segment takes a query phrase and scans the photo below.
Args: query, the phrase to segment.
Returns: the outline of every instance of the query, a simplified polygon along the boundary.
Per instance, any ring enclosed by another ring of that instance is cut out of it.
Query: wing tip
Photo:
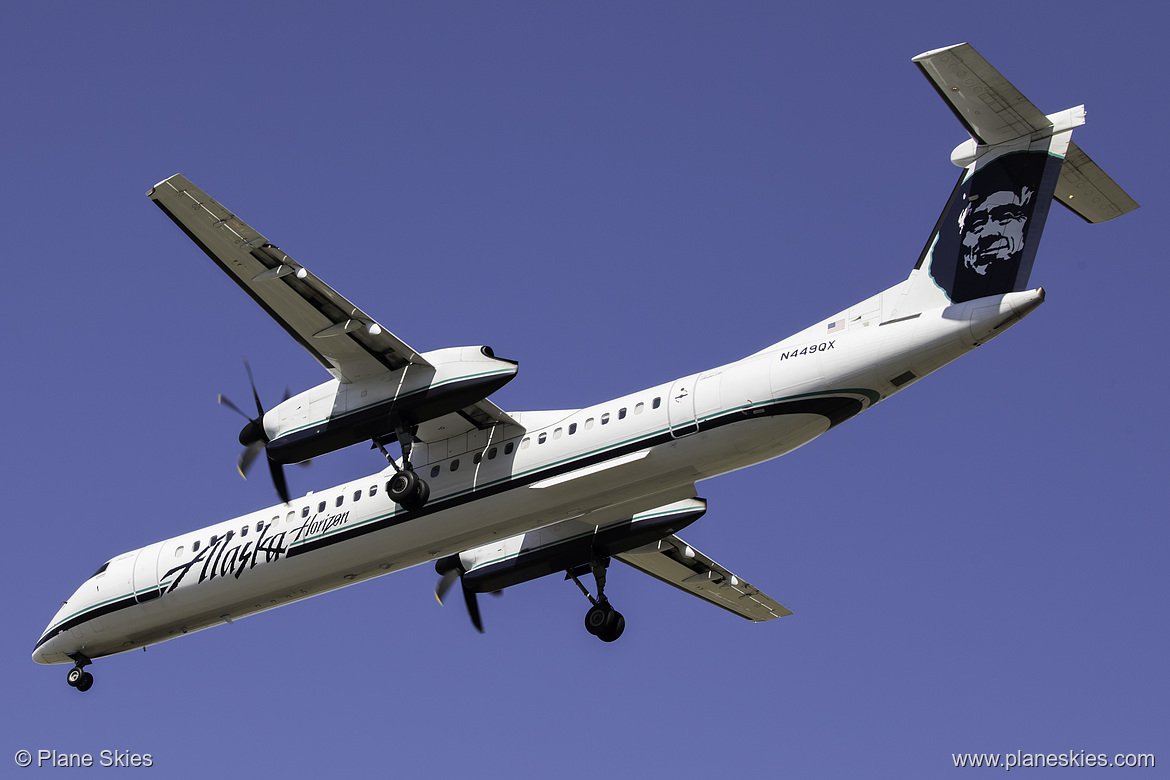
[[[923,60],[928,59],[941,53],[963,47],[969,47],[970,44],[963,42],[924,52],[912,58],[912,62],[919,62]]]
[[[156,191],[159,187],[176,178],[182,176],[182,174],[176,173],[160,181],[150,188],[146,194],[149,197],[153,198]]]

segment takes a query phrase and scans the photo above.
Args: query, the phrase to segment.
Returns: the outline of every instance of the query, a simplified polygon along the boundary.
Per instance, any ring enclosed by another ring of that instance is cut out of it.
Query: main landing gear
[[[625,623],[624,616],[612,607],[604,593],[606,571],[610,562],[610,557],[593,558],[588,567],[597,583],[598,596],[594,598],[580,581],[578,577],[586,571],[584,566],[566,572],[566,576],[573,581],[592,604],[585,617],[585,627],[588,632],[605,642],[614,642],[624,633]]]
[[[91,687],[93,683],[93,676],[88,672],[84,671],[84,666],[91,664],[91,661],[83,655],[78,654],[70,657],[74,659],[76,664],[67,674],[67,682],[69,686],[73,687],[82,692],[88,691]]]
[[[396,472],[387,485],[387,491],[389,498],[408,511],[416,511],[425,505],[430,495],[429,485],[414,471],[409,458],[417,426],[395,431],[401,447],[403,464],[401,468],[388,452],[380,440],[374,438],[374,445],[384,456]]]

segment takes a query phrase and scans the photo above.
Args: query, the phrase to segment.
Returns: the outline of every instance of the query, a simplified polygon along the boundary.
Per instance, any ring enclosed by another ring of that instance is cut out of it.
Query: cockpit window
[[[95,577],[99,575],[104,573],[107,569],[109,564],[108,560],[107,562],[102,564],[92,576]]]

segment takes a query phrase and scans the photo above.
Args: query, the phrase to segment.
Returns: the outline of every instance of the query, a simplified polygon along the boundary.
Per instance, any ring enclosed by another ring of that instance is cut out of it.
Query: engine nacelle
[[[678,532],[700,518],[707,511],[704,499],[689,499],[642,513],[609,525],[597,527],[582,521],[570,520],[459,553],[458,558],[464,586],[472,592],[492,592],[551,574],[559,574],[588,566],[593,558],[618,555],[657,541]]]
[[[515,377],[519,365],[514,361],[497,358],[489,346],[473,346],[438,349],[421,355],[429,365],[411,364],[379,377],[347,384],[332,380],[290,398],[267,412],[263,421],[268,457],[278,463],[296,463],[361,442],[368,442],[375,438],[392,442],[396,431],[460,410],[487,397]]]

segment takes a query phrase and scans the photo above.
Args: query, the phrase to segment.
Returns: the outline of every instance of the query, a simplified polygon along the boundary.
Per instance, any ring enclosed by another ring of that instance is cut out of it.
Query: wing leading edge
[[[407,364],[430,365],[418,353],[298,263],[184,177],[178,173],[154,186],[147,195],[223,270],[337,379],[346,384],[391,372]]]

